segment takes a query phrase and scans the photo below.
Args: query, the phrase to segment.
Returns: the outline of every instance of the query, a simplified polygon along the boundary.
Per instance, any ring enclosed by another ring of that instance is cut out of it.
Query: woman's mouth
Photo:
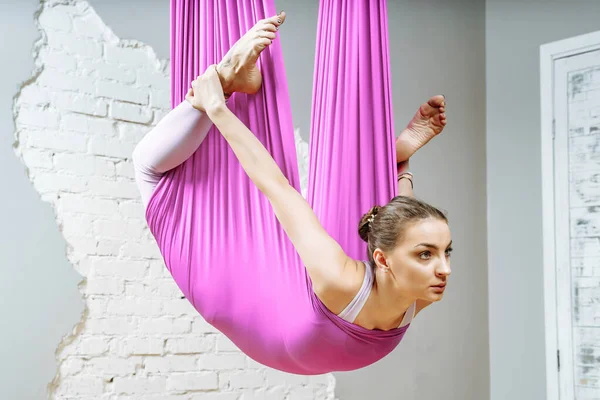
[[[444,292],[446,285],[446,283],[443,283],[438,285],[432,286],[431,287],[435,293],[440,293]]]

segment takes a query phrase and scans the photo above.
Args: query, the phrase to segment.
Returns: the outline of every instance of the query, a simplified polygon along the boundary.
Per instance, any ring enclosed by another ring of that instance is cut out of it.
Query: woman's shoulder
[[[346,307],[353,299],[359,291],[368,272],[367,267],[368,264],[363,261],[353,259],[348,257],[343,268],[341,269],[339,278],[335,281],[323,287],[320,291],[322,293],[315,293],[327,308],[333,313],[338,314],[346,308]]]

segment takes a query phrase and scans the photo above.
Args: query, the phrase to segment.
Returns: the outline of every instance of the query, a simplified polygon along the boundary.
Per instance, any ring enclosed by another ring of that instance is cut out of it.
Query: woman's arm
[[[324,229],[312,209],[299,192],[292,187],[269,152],[255,136],[225,105],[221,85],[215,70],[211,68],[194,82],[191,95],[195,98],[192,102],[198,109],[204,110],[233,150],[242,167],[259,190],[267,197],[273,208],[275,214],[303,262],[312,281],[314,291],[328,307],[332,304],[323,298],[334,299],[351,284],[354,274],[344,273],[351,260],[336,241]]]
[[[275,214],[299,255],[307,270],[312,281],[315,292],[329,298],[330,292],[344,289],[343,271],[350,260],[341,247],[324,229],[310,206],[298,191],[292,187],[270,154],[249,129],[227,108],[223,106],[208,110],[209,117],[227,141],[245,171],[256,186],[267,197],[273,208]]]

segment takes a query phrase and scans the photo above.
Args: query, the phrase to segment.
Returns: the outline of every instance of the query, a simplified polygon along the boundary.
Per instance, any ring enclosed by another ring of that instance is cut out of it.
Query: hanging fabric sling
[[[226,142],[214,127],[190,159],[163,175],[146,209],[147,221],[171,274],[187,298],[204,318],[227,336],[248,356],[267,366],[296,374],[317,374],[358,369],[373,363],[391,352],[401,340],[408,326],[387,331],[369,330],[348,322],[329,311],[312,291],[310,279],[296,252],[278,222],[267,199],[250,181]],[[396,193],[394,174],[395,157],[386,4],[384,0],[321,0],[319,9],[311,126],[308,200],[328,233],[355,259],[364,259],[366,249],[355,230],[360,217],[374,205],[387,203]],[[217,63],[237,40],[259,20],[277,14],[273,0],[172,0],[172,104],[174,108],[183,101],[191,82],[210,65]],[[291,184],[300,191],[289,95],[280,41],[276,40],[260,56],[259,65],[263,75],[262,89],[255,95],[234,94],[227,104],[267,148]]]

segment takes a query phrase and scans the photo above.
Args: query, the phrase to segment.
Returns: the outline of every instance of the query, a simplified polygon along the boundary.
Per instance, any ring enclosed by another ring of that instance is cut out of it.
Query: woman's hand
[[[208,114],[225,106],[225,100],[223,92],[223,88],[216,70],[216,65],[212,65],[207,68],[204,74],[199,76],[192,83],[192,87],[188,92],[186,96],[186,100],[191,103],[193,107]]]

